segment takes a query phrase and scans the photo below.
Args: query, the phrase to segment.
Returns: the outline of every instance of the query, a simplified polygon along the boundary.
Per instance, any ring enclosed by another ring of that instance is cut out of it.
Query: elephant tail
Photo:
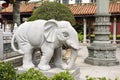
[[[15,40],[15,36],[14,34],[11,40],[11,46],[14,51],[20,53],[20,54],[24,54],[25,53],[21,50],[16,48],[14,44]]]

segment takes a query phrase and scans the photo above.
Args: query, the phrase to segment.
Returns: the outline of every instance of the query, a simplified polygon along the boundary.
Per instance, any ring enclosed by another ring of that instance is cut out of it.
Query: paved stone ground
[[[119,79],[117,80],[120,80],[120,65],[114,66],[95,66],[84,63],[84,59],[88,56],[88,52],[87,47],[86,45],[80,44],[81,46],[81,50],[78,57],[76,61],[76,65],[80,67],[80,71],[81,75],[80,76],[80,80],[86,80],[85,76],[96,77],[102,77],[111,78],[112,80],[116,80],[114,79],[118,77]],[[116,54],[116,56],[120,63],[120,44],[116,44],[118,45],[113,45],[117,47]],[[87,45],[89,45],[88,43]]]
[[[118,80],[120,80],[120,69],[120,65],[114,66],[95,66],[84,63],[84,59],[88,56],[88,51],[86,46],[82,45],[81,46],[81,52],[80,50],[79,56],[76,61],[76,64],[81,67],[80,68],[81,75],[80,76],[80,80],[86,80],[85,76],[87,76],[87,75],[91,77],[101,77],[112,78],[110,79],[115,80],[115,78],[119,78]],[[117,48],[116,52],[116,56],[120,63],[120,44],[114,46],[118,47]]]

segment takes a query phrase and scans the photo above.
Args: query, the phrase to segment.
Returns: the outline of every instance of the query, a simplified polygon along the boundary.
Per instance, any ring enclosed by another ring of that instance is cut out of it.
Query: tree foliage
[[[10,62],[0,62],[0,80],[14,80],[16,77],[16,69],[14,69],[14,67],[12,63]]]
[[[27,71],[20,74],[17,74],[17,76],[16,80],[48,80],[48,78],[41,72],[40,71],[33,68],[32,68]]]
[[[13,4],[13,24],[17,23],[17,25],[20,25],[21,21],[20,20],[20,2],[23,1],[27,2],[29,0],[3,0],[6,1],[9,5],[9,3],[12,4]]]
[[[64,20],[69,21],[73,26],[75,23],[75,19],[73,13],[71,11],[66,5],[55,2],[45,2],[40,5],[42,6],[40,6],[36,9],[34,11],[32,14],[32,15],[29,19],[29,21],[31,21],[39,19],[46,19],[44,20],[54,19],[59,21],[60,20]]]
[[[8,3],[12,3],[12,4],[16,2],[18,0],[3,0],[6,1]],[[26,2],[30,0],[19,0],[22,1],[26,1]]]

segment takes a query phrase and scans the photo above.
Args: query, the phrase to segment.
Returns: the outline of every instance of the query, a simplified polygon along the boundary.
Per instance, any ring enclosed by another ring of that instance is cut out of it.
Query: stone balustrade
[[[12,56],[12,53],[11,55],[9,54],[10,55],[6,54],[12,52],[11,45],[10,45],[12,37],[12,36],[17,28],[17,27],[16,23],[12,32],[11,29],[7,24],[5,27],[5,28],[0,29],[0,59],[6,59],[8,57]],[[13,55],[14,55],[14,54],[13,53]]]

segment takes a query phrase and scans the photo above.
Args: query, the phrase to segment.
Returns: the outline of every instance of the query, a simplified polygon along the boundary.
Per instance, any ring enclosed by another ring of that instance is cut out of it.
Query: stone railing
[[[14,28],[13,32],[12,32],[10,27],[7,25],[6,26],[4,29],[0,29],[0,60],[3,59],[1,60],[6,59],[10,57],[18,55],[19,54],[11,53],[12,52],[11,45],[10,46],[12,36],[17,28],[17,23],[16,25],[15,23]],[[9,53],[9,54],[8,55],[8,53]]]

